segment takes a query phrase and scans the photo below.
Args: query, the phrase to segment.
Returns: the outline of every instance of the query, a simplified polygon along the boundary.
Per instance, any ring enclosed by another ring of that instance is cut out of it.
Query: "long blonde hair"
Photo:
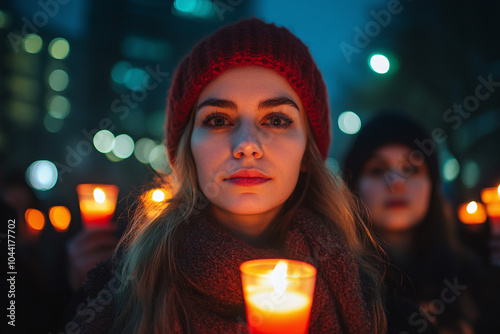
[[[184,227],[192,214],[206,207],[209,203],[198,187],[196,170],[190,146],[190,142],[194,121],[194,111],[181,139],[173,173],[162,178],[160,186],[172,193],[172,198],[161,204],[144,199],[140,201],[133,220],[117,248],[123,250],[123,257],[117,270],[123,284],[115,292],[115,319],[112,332],[121,333],[171,333],[178,329],[177,325],[182,326],[183,331],[190,333],[188,317],[176,283],[183,279],[174,257],[174,253],[178,240],[177,236]],[[284,231],[296,208],[306,206],[329,219],[332,223],[331,228],[342,233],[357,263],[363,284],[363,290],[374,327],[374,333],[386,333],[386,321],[383,309],[382,267],[380,259],[381,250],[362,220],[358,202],[348,189],[339,176],[331,173],[322,159],[315,144],[311,130],[307,127],[307,145],[304,158],[306,172],[301,172],[296,188],[286,203],[287,211],[282,219],[279,227]]]

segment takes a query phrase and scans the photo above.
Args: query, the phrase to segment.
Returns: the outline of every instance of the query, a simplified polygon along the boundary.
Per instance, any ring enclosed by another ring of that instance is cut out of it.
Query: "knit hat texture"
[[[407,116],[401,110],[388,108],[381,110],[362,128],[344,159],[343,172],[347,182],[352,190],[356,190],[356,186],[362,169],[364,165],[377,149],[388,144],[397,143],[405,145],[415,151],[415,158],[423,156],[427,165],[432,183],[437,184],[441,182],[438,163],[437,149],[437,145],[426,130],[418,123]]]
[[[174,164],[180,139],[187,125],[201,91],[213,80],[230,68],[238,66],[258,65],[275,70],[286,79],[301,99],[315,139],[316,144],[324,160],[327,158],[331,139],[330,124],[330,116],[326,86],[321,74],[310,53],[308,47],[288,30],[273,24],[268,24],[258,19],[254,18],[241,20],[233,25],[221,28],[194,47],[190,54],[183,59],[175,70],[173,81],[169,93],[166,111],[166,139],[168,155],[170,164]]]

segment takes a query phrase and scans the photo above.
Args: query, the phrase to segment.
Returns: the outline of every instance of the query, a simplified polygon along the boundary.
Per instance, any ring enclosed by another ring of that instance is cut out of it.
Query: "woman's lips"
[[[392,199],[394,200],[390,200],[386,201],[385,206],[388,208],[403,208],[407,207],[409,203],[407,200],[401,199]]]
[[[263,173],[257,170],[244,170],[239,171],[232,174],[224,180],[233,184],[243,186],[252,186],[262,184],[272,179],[268,177]]]
[[[267,179],[258,177],[239,177],[235,178],[228,179],[226,180],[230,182],[233,184],[243,186],[252,186],[261,184],[266,182],[270,180],[271,179]]]

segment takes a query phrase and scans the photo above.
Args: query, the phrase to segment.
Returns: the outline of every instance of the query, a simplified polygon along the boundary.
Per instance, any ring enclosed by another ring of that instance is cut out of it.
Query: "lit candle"
[[[481,191],[481,198],[482,202],[486,204],[496,202],[500,202],[500,185],[497,187],[492,187],[486,188]]]
[[[461,222],[465,224],[470,231],[476,232],[480,230],[482,226],[482,224],[486,221],[487,217],[485,209],[483,204],[475,202],[476,201],[471,201],[471,202],[460,205],[458,212],[458,216]]]
[[[86,228],[90,228],[107,226],[111,223],[115,210],[118,192],[118,187],[115,185],[93,184],[81,184],[77,186],[77,191],[79,198],[80,209],[83,223]]]
[[[243,289],[246,306],[247,321],[250,334],[280,334],[304,334],[308,332],[308,327],[316,277],[316,269],[311,265],[298,261],[275,259],[264,259],[244,262],[241,266]]]

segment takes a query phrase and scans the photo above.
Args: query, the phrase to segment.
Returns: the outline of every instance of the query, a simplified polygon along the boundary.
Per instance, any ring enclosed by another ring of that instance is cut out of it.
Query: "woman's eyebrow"
[[[214,98],[208,98],[208,99],[204,101],[197,106],[196,111],[198,111],[202,108],[206,106],[212,106],[220,108],[225,109],[237,110],[237,106],[233,101]]]
[[[260,102],[258,108],[261,109],[266,109],[276,107],[282,105],[288,105],[295,108],[300,112],[300,110],[297,104],[292,100],[288,98],[284,97],[277,97],[279,98],[274,98],[265,100]]]
[[[258,108],[259,110],[263,109],[267,109],[275,107],[282,105],[288,105],[295,108],[300,112],[298,105],[291,99],[286,97],[280,97],[276,98],[273,98],[262,101],[259,103]],[[237,110],[237,105],[233,101],[221,99],[213,98],[208,98],[197,106],[196,111],[197,111],[204,107],[208,106],[212,106],[220,108],[225,109]]]

